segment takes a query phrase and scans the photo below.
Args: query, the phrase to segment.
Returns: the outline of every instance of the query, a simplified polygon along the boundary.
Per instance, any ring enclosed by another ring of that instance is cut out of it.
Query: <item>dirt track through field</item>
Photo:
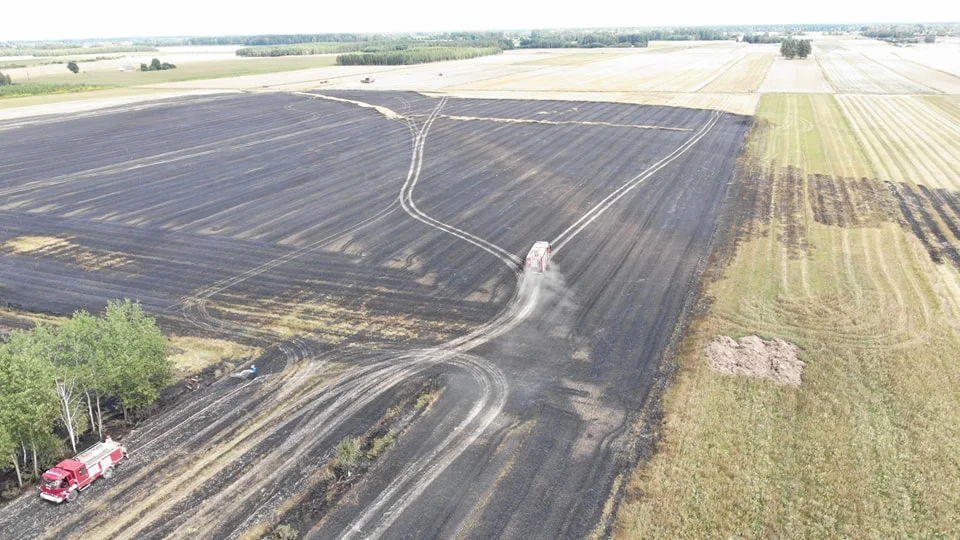
[[[303,488],[339,439],[360,432],[381,415],[401,389],[439,372],[452,387],[353,491],[353,504],[336,506],[321,522],[299,524],[308,537],[435,535],[580,536],[593,529],[606,496],[604,488],[580,499],[567,496],[585,485],[610,485],[622,463],[617,456],[635,445],[626,422],[643,407],[709,241],[738,148],[749,122],[731,115],[626,105],[556,103],[565,112],[556,123],[479,123],[444,117],[531,118],[544,103],[424,98],[413,94],[355,92],[331,96],[395,111],[393,119],[344,102],[307,95],[225,97],[221,104],[243,103],[248,115],[284,102],[288,117],[271,118],[248,135],[252,144],[263,130],[280,130],[252,159],[247,146],[227,146],[220,152],[167,149],[176,159],[146,155],[129,165],[91,164],[87,173],[32,174],[11,191],[0,219],[11,238],[69,225],[79,245],[101,245],[137,261],[134,274],[110,270],[81,273],[50,259],[47,272],[34,277],[37,292],[68,276],[61,300],[50,303],[24,292],[16,302],[39,309],[96,304],[149,280],[153,293],[143,301],[165,326],[273,347],[259,361],[266,376],[242,386],[220,381],[149,422],[129,438],[131,462],[110,486],[97,485],[77,504],[53,508],[25,498],[0,511],[0,526],[26,512],[34,517],[22,534],[59,536],[80,526],[92,537],[231,537],[280,517],[283,502]],[[415,336],[391,343],[373,333],[349,337],[361,347],[335,346],[321,326],[286,338],[272,324],[287,297],[320,300],[332,296],[377,312],[401,314],[424,321],[457,320],[472,328],[449,340]],[[530,280],[520,273],[521,256],[534,240],[559,238],[555,264],[564,274]],[[4,280],[32,261],[29,255],[15,254]],[[202,183],[184,177],[206,163],[216,166]],[[608,147],[581,148],[583,138],[610,141]],[[663,125],[671,130],[636,130],[632,125]],[[376,164],[358,178],[354,163]],[[24,140],[48,138],[40,126]],[[480,492],[458,490],[466,477]],[[309,124],[288,121],[306,113]],[[237,116],[220,122],[247,125]],[[541,506],[550,485],[550,508]],[[651,306],[636,313],[637,301]]]

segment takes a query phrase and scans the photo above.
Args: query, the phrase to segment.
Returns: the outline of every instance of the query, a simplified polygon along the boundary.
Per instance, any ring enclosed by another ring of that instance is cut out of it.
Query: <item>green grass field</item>
[[[878,166],[869,159],[833,95],[764,95],[740,172],[739,208],[745,217],[734,253],[705,288],[712,301],[708,314],[695,321],[680,350],[678,374],[665,399],[666,416],[657,453],[634,473],[618,514],[616,535],[624,538],[749,537],[812,538],[956,537],[960,532],[960,319],[957,270],[948,264],[934,264],[910,230],[880,212],[891,191],[874,176]],[[778,337],[799,345],[806,366],[800,387],[779,386],[767,380],[717,374],[705,364],[704,346],[716,335]],[[815,212],[824,196],[839,206],[852,199],[848,214],[831,223]]]
[[[39,76],[34,78],[34,82],[55,83],[79,83],[107,87],[128,87],[193,80],[220,78],[333,66],[335,62],[335,56],[312,56],[307,57],[255,58],[241,58],[178,64],[177,69],[150,72],[132,71],[127,72],[113,71],[86,71],[81,63],[81,72],[75,75],[64,68],[62,74]],[[160,55],[160,60],[165,61]]]

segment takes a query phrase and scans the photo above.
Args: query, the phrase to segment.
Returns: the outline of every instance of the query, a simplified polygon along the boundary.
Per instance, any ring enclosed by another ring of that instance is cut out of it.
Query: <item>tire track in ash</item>
[[[413,201],[412,194],[422,170],[424,149],[428,132],[448,99],[442,98],[418,131],[414,120],[396,115],[391,117],[405,121],[412,135],[411,165],[397,202],[414,219],[469,243],[495,256],[516,275],[518,282],[513,299],[501,315],[468,334],[442,345],[407,355],[390,357],[385,362],[392,367],[375,373],[350,374],[352,385],[375,385],[378,390],[367,398],[356,399],[357,392],[347,392],[354,404],[335,417],[325,412],[322,419],[327,421],[327,429],[333,429],[360,411],[359,407],[390,390],[402,381],[440,363],[458,366],[467,370],[477,380],[481,395],[468,415],[437,448],[408,467],[368,509],[361,519],[364,524],[381,508],[392,501],[393,505],[387,515],[396,516],[484,431],[499,414],[506,401],[506,382],[502,374],[495,366],[479,358],[457,356],[510,330],[531,312],[536,300],[536,289],[522,288],[523,275],[520,269],[521,258],[492,243],[448,224],[440,222],[421,212]],[[389,526],[393,520],[388,518],[377,523],[381,530]],[[237,536],[243,525],[232,531],[231,536]],[[326,97],[314,94],[303,94],[320,98]],[[298,456],[291,456],[287,461],[292,462]],[[362,524],[356,524],[350,529],[358,529]],[[430,468],[425,476],[422,472],[426,467]],[[404,376],[397,378],[398,371],[402,371]],[[386,377],[386,383],[378,382]],[[420,480],[410,485],[411,480]],[[476,420],[477,425],[469,429]]]
[[[450,453],[431,469],[433,478],[478,437],[499,413],[506,399],[505,382],[498,370],[485,362],[467,361],[455,357],[459,350],[474,347],[509,330],[505,323],[519,320],[531,311],[514,303],[515,309],[507,309],[501,317],[442,348],[444,354],[434,354],[440,350],[426,350],[409,357],[390,357],[385,363],[390,367],[373,373],[351,373],[348,379],[349,387],[336,387],[330,392],[323,392],[314,403],[324,402],[342,395],[350,395],[350,400],[335,399],[334,404],[315,419],[310,419],[311,433],[318,434],[317,428],[323,427],[323,433],[329,433],[360,412],[362,407],[416,374],[441,362],[464,368],[477,379],[482,394],[468,416],[432,454],[417,462],[417,466],[425,466],[454,442],[457,437],[483,410],[487,410],[480,425],[468,433]],[[219,292],[269,270],[338,237],[376,221],[395,209],[395,203],[384,212],[348,230],[322,240],[236,276],[207,287],[182,302],[181,308],[186,318],[200,327],[213,331],[225,331],[249,335],[252,329],[214,319],[205,311],[205,299]],[[492,244],[451,226],[436,221],[420,212],[412,202],[411,194],[422,167],[423,150],[426,134],[441,108],[442,102],[414,138],[410,169],[405,187],[398,202],[417,219],[473,244],[495,255],[520,277],[519,258]],[[285,465],[294,465],[313,445],[304,445],[298,452],[282,451],[284,463],[276,467],[266,480],[261,473],[242,479],[241,483],[249,487],[252,481],[261,485],[289,470]],[[314,408],[302,403],[294,408],[286,408],[291,422]],[[419,471],[410,469],[400,480],[406,481]],[[212,534],[215,523],[206,528]],[[415,125],[408,121],[412,134]]]
[[[657,172],[685,153],[707,134],[716,124],[722,116],[722,111],[714,111],[709,119],[694,135],[675,150],[647,169],[632,178],[602,200],[551,241],[552,249],[554,255],[618,201]]]
[[[471,415],[436,448],[407,467],[364,510],[342,534],[342,538],[351,538],[359,534],[369,538],[379,538],[426,488],[489,427],[505,405],[507,390],[504,382],[503,395],[490,410],[479,419],[476,427],[464,435],[459,434],[478,416],[482,408],[471,411]],[[515,294],[504,313],[485,326],[467,335],[425,352],[425,356],[434,356],[436,360],[449,355],[468,351],[511,330],[531,312],[536,304],[538,291],[536,284],[523,279],[524,275],[517,267],[523,262],[516,256],[480,238],[425,215],[413,204],[412,193],[421,172],[424,148],[429,129],[448,99],[444,97],[425,122],[418,134],[414,146],[414,158],[408,180],[401,192],[401,201],[407,201],[403,209],[416,219],[475,245],[497,257],[516,273],[518,282]],[[673,152],[640,174],[632,178],[586,213],[558,237],[561,246],[573,238],[631,190],[690,149],[716,125],[723,113],[715,111],[708,120],[696,133]],[[483,360],[481,368],[501,375],[499,370]],[[306,535],[313,538],[318,535],[322,522]],[[372,522],[373,529],[365,531],[365,527]]]

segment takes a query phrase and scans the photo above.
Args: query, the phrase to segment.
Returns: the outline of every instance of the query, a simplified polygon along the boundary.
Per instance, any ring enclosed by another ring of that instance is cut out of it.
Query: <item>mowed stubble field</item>
[[[960,412],[960,367],[954,360],[960,351],[960,188],[955,157],[960,151],[960,101],[955,74],[932,69],[950,44],[899,49],[872,40],[816,40],[813,60],[794,72],[807,71],[807,88],[791,74],[782,77],[804,93],[768,93],[761,97],[755,123],[730,190],[740,202],[704,281],[703,315],[695,321],[681,349],[679,375],[668,393],[658,455],[637,469],[620,510],[617,529],[621,537],[701,536],[742,537],[952,537],[960,533],[960,503],[957,416]],[[798,344],[806,366],[800,387],[780,387],[770,381],[720,375],[707,368],[704,349],[716,335],[776,337]],[[770,80],[776,71],[791,69],[789,61],[779,59],[761,89],[789,92],[789,86]]]
[[[109,297],[138,298],[168,332],[216,338],[264,347],[261,379],[241,386],[226,378],[186,397],[127,437],[132,459],[113,483],[92,487],[81,504],[50,507],[27,495],[0,510],[0,523],[19,537],[85,535],[96,537],[258,537],[278,523],[292,523],[310,538],[361,535],[558,537],[588,535],[607,514],[608,495],[634,454],[649,449],[633,427],[661,379],[660,357],[672,342],[711,241],[750,118],[702,110],[585,102],[440,99],[409,93],[329,93],[342,99],[361,100],[394,110],[393,120],[372,109],[303,95],[281,94],[205,97],[140,106],[53,122],[7,124],[3,141],[2,290],[7,302],[25,310],[65,314],[77,308],[98,309]],[[364,433],[413,388],[436,375],[444,386],[439,398],[338,506],[304,502],[339,440]],[[534,240],[556,241],[555,272],[538,284],[522,277],[516,265]]]

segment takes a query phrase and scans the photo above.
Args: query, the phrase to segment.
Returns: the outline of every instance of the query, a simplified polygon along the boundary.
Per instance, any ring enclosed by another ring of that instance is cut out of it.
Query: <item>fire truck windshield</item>
[[[44,480],[44,486],[50,489],[56,489],[61,487],[65,487],[65,481],[58,480],[54,479],[54,480]]]

